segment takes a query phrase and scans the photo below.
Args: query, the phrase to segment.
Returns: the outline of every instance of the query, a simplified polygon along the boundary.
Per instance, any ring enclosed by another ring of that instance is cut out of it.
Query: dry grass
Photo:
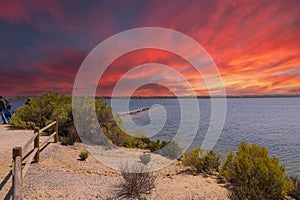
[[[141,194],[145,194],[150,193],[150,191],[154,188],[156,183],[157,177],[153,172],[150,172],[148,168],[141,164],[138,163],[130,165],[126,164],[121,166],[121,172],[123,180],[120,184],[117,185],[118,191],[118,196],[121,197],[128,197],[135,198],[140,197]]]

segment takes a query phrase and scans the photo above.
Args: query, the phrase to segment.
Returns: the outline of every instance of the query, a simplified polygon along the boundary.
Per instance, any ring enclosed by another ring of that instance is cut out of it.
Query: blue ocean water
[[[227,109],[224,127],[220,136],[214,148],[216,152],[225,155],[230,151],[235,151],[241,141],[245,141],[249,144],[255,143],[266,147],[272,156],[277,156],[286,167],[288,172],[300,175],[300,98],[227,98]],[[152,139],[169,140],[173,139],[176,135],[181,120],[181,110],[178,100],[174,99],[148,99],[138,100],[134,99],[129,101],[129,110],[138,110],[146,107],[150,107],[150,111],[145,111],[132,115],[122,115],[123,121],[126,129],[131,132],[137,131],[136,126],[147,127],[146,134],[150,135]],[[199,123],[199,128],[196,136],[192,144],[189,148],[191,149],[197,146],[201,146],[210,122],[211,112],[211,99],[198,99],[200,110],[200,121],[189,119],[193,123]],[[115,100],[113,110],[120,113],[126,112],[126,108],[121,106],[123,100]],[[157,122],[162,121],[165,116],[167,117],[163,127]],[[150,118],[149,112],[158,118],[155,120]],[[194,107],[185,107],[192,114]],[[186,136],[190,138],[188,126],[186,129]],[[161,105],[164,107],[166,115],[163,114]],[[187,101],[186,105],[191,105],[187,102],[191,99],[185,99],[182,101]],[[135,124],[129,123],[131,118]],[[153,135],[154,131],[158,133]]]
[[[300,175],[300,98],[229,98],[227,101],[227,109],[225,123],[222,132],[213,150],[225,156],[229,151],[235,151],[241,141],[245,141],[250,144],[255,143],[266,147],[272,156],[277,156],[286,167],[288,172]],[[125,100],[119,99],[114,101],[113,110],[118,113],[137,110],[149,107],[150,110],[137,113],[133,115],[122,115],[123,122],[126,129],[130,132],[136,131],[136,125],[146,129],[146,133],[153,139],[168,140],[172,140],[176,135],[181,120],[181,109],[178,100],[174,99],[133,99],[129,101],[129,109],[123,106]],[[197,99],[200,110],[200,120],[197,120],[192,117],[186,116],[191,123],[199,123],[199,128],[193,142],[189,148],[192,149],[197,146],[201,146],[204,137],[208,129],[211,116],[211,103],[210,99]],[[189,103],[190,99],[184,99],[186,107],[184,109],[193,116],[192,113],[195,109]],[[23,105],[26,101],[11,101],[15,109]],[[186,127],[186,136],[190,138],[189,131],[189,127]],[[162,127],[160,122],[165,120],[162,118],[166,118]],[[130,122],[132,119],[134,123],[134,127]],[[154,117],[151,119],[149,113]]]
[[[27,100],[12,100],[10,101],[13,107],[13,111],[15,111],[19,108],[24,105]]]

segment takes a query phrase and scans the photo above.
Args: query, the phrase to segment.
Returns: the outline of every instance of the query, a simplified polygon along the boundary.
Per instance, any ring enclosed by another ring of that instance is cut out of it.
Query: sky
[[[108,0],[67,0],[63,1],[55,0],[48,1],[30,0],[26,1],[0,0],[0,96],[23,96],[40,95],[47,92],[52,91],[68,94],[72,94],[74,80],[83,61],[96,46],[111,36],[130,29],[144,27],[159,27],[171,29],[185,34],[195,40],[204,48],[216,65],[222,79],[227,95],[300,94],[300,1],[296,0],[253,1],[191,0],[187,1],[133,0],[112,1]],[[135,80],[155,80],[156,83],[141,85],[132,95],[142,96],[188,95],[190,91],[184,82],[164,68],[151,67],[135,70],[133,74],[127,72],[142,64],[151,63],[158,63],[169,66],[185,77],[190,84],[194,93],[201,96],[218,92],[209,91],[202,77],[188,61],[171,52],[157,49],[140,49],[120,56],[110,64],[104,74],[99,78],[97,95],[104,96],[110,96],[117,83],[123,76],[129,83]],[[161,42],[175,43],[179,41],[169,40]],[[128,95],[127,91],[123,90],[119,95]],[[115,49],[109,49],[106,54],[112,53]],[[186,45],[182,44],[183,50]]]

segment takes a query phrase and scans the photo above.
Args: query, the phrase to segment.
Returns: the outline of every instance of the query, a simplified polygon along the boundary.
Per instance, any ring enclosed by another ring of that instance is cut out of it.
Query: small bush
[[[157,151],[165,146],[166,145],[163,145],[167,143],[163,143],[161,144],[159,139],[155,140],[157,141],[150,141],[147,146],[148,149],[152,152]]]
[[[288,179],[285,167],[280,164],[279,160],[275,157],[269,157],[269,153],[265,147],[261,147],[255,144],[248,146],[246,142],[242,142],[239,147],[238,151],[234,155],[231,151],[227,156],[225,162],[223,166],[220,170],[221,175],[222,175],[234,185],[228,198],[235,200],[240,199],[284,199],[291,187],[291,183]]]
[[[220,156],[213,152],[214,151],[207,152],[202,150],[198,147],[192,151],[184,153],[182,161],[183,165],[190,167],[193,172],[196,173],[206,173],[211,174],[216,171],[218,171],[218,169],[220,165],[220,160],[219,162]]]
[[[69,145],[69,138],[67,137],[61,137],[61,144],[66,146]]]
[[[66,135],[68,139],[68,145],[72,145],[76,142],[77,142],[81,141],[76,131],[76,130],[75,126],[71,125],[73,126],[68,127],[67,131],[68,129],[68,131]]]
[[[134,139],[133,146],[137,148],[145,149],[149,149],[152,152],[158,151],[166,146],[168,143],[165,141],[160,142],[160,140],[158,139],[155,141],[150,140],[150,139],[145,136],[146,137],[141,138],[139,137],[135,137]]]
[[[154,172],[149,172],[149,170],[143,165],[134,164],[129,169],[128,165],[120,167],[122,172],[121,172],[123,179],[123,181],[116,187],[119,189],[118,193],[119,197],[121,197],[140,198],[140,195],[150,193],[151,191],[155,186],[156,180],[157,180],[157,176],[152,173]]]
[[[296,199],[296,200],[300,200],[300,180],[298,176],[291,176],[288,178],[292,181],[293,185],[292,189],[290,190],[288,194],[290,195],[288,196],[290,196]]]
[[[12,124],[15,129],[27,129],[28,127],[27,128],[27,123],[24,121],[18,116],[14,115],[13,118],[13,120],[11,124]]]
[[[221,156],[212,151],[210,151],[204,158],[204,162],[203,171],[206,173],[211,174],[216,171],[218,171],[218,170],[220,166],[220,160]]]
[[[147,200],[147,198],[145,197],[142,197],[138,198],[138,200]]]
[[[81,160],[85,161],[88,157],[89,155],[87,151],[84,151],[80,153],[79,156]]]
[[[172,142],[167,143],[163,148],[159,150],[159,152],[162,156],[167,157],[171,159],[176,159],[182,154],[182,150],[179,146],[175,141],[170,141]]]
[[[135,138],[134,141],[134,147],[142,149],[147,149],[147,143],[143,142],[146,141],[141,139],[142,138]]]
[[[149,163],[151,158],[149,153],[145,153],[145,151],[141,156],[140,154],[140,158],[139,156],[141,162],[146,165]]]

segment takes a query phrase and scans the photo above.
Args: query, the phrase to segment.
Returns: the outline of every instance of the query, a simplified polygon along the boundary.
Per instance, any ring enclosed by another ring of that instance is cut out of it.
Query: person
[[[2,118],[2,122],[5,124],[7,124],[7,119],[6,121],[5,114],[7,109],[5,101],[4,101],[2,96],[0,96],[0,117]]]
[[[7,109],[6,110],[5,115],[7,122],[11,122],[10,121],[12,117],[12,105],[10,101],[9,100],[5,100],[6,105]]]
[[[25,105],[29,105],[30,104],[30,100],[29,97],[25,103]]]

